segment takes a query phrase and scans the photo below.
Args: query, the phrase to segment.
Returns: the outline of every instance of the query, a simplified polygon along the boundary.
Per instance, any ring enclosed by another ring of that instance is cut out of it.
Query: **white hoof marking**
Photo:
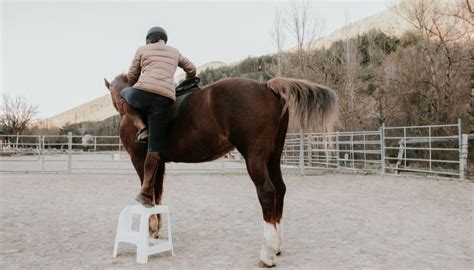
[[[282,227],[280,223],[276,223],[276,227],[278,238],[279,243],[278,246],[277,253],[281,252],[283,239],[283,234]]]
[[[275,263],[275,257],[278,251],[280,244],[279,238],[278,235],[277,230],[273,224],[264,222],[264,243],[261,250],[260,255],[260,260],[266,264],[270,266],[274,265]]]

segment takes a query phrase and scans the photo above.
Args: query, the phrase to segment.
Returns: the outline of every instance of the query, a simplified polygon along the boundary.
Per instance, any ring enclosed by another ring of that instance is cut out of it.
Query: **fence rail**
[[[467,160],[468,135],[461,135],[461,121],[456,124],[397,127],[382,127],[376,131],[365,131],[318,133],[293,133],[287,134],[282,160],[283,169],[287,171],[295,171],[301,174],[309,174],[316,170],[356,171],[375,173],[412,174],[423,174],[464,179]],[[96,136],[88,135],[80,136],[69,133],[68,135],[0,135],[0,172],[43,172],[50,173],[134,171],[129,158],[124,151],[118,136]],[[245,171],[245,161],[238,151],[232,151],[217,162],[205,164],[189,164],[178,168],[182,171]],[[172,163],[168,170],[179,170]]]

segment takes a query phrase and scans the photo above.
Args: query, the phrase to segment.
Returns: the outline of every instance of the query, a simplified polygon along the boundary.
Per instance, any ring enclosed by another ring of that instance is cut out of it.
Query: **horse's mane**
[[[127,75],[125,74],[120,74],[116,76],[113,82],[115,85],[116,89],[120,89],[121,90],[125,88],[130,86],[128,80]]]

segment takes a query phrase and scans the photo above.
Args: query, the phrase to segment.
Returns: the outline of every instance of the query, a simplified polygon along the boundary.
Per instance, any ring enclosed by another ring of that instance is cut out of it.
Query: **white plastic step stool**
[[[141,205],[135,205],[124,208],[121,212],[118,223],[114,248],[113,257],[117,256],[118,247],[120,242],[135,244],[137,248],[137,262],[141,264],[146,264],[148,261],[148,256],[151,255],[167,251],[171,251],[173,257],[174,253],[172,241],[171,224],[168,206],[160,205],[150,208],[146,208]],[[155,239],[149,237],[149,217],[154,214],[166,214],[167,218],[167,224],[168,240]],[[132,231],[132,215],[134,214],[141,215],[139,227],[139,231]],[[150,243],[157,243],[154,245],[150,246]]]

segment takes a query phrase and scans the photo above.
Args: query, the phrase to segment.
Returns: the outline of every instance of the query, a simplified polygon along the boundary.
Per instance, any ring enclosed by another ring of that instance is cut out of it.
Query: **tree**
[[[278,8],[275,13],[275,17],[271,34],[273,42],[274,42],[277,48],[277,68],[276,75],[278,76],[282,76],[283,62],[283,49],[285,42],[285,38],[284,27],[285,21],[281,12]]]
[[[295,39],[297,46],[297,66],[299,70],[299,74],[294,74],[302,79],[305,75],[305,70],[308,66],[307,60],[308,56],[308,51],[312,46],[313,42],[316,40],[324,25],[324,22],[317,17],[313,17],[311,6],[311,2],[307,0],[301,1],[292,0],[290,6],[287,22],[288,30]]]
[[[0,107],[1,114],[0,117],[0,123],[3,127],[5,132],[8,134],[21,134],[27,127],[30,124],[34,121],[38,113],[38,106],[36,105],[29,104],[25,97],[19,96],[12,98],[6,94],[2,94],[2,101]]]
[[[442,123],[450,121],[455,110],[450,110],[459,89],[467,89],[467,85],[458,79],[466,68],[469,57],[461,44],[469,44],[473,27],[469,2],[461,1],[447,2],[436,0],[414,0],[402,2],[392,9],[410,23],[421,38],[418,54],[423,56],[421,60],[423,65],[422,73],[427,74],[422,80],[415,80],[416,84],[424,83],[426,91],[416,93],[428,101],[428,107],[424,116],[424,121],[431,123]]]

